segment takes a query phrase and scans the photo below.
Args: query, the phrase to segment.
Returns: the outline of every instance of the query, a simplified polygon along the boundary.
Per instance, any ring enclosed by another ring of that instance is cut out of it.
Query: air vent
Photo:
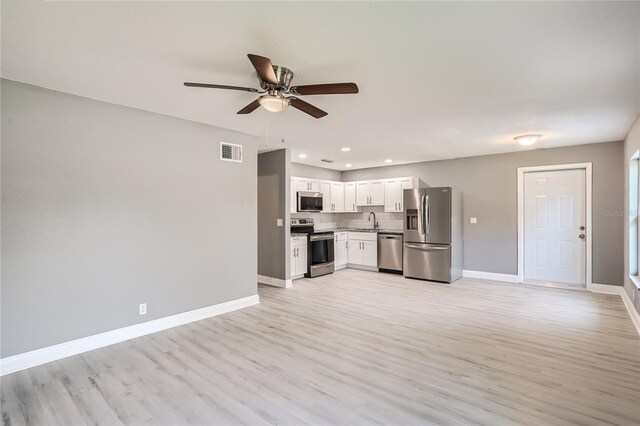
[[[220,160],[225,161],[242,162],[242,145],[233,144],[222,142],[220,142]]]
[[[335,161],[333,160],[327,159],[323,159],[320,161],[327,163],[332,163]]]

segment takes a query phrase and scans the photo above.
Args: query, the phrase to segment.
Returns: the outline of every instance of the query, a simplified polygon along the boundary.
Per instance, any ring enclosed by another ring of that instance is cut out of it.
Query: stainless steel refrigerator
[[[407,189],[403,191],[404,215],[403,276],[408,277],[450,283],[460,278],[462,274],[462,201],[461,194],[449,187]]]

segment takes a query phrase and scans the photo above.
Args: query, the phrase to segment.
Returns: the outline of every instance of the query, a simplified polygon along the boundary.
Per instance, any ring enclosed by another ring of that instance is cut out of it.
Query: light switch
[[[283,219],[279,219],[281,218],[277,219],[277,225],[278,227],[282,227],[283,225]]]
[[[475,217],[470,217],[469,223],[470,222],[472,224],[476,224],[477,222],[477,218]]]

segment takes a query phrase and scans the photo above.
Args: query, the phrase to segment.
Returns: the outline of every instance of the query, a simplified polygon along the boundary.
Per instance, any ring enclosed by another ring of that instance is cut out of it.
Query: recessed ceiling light
[[[513,138],[520,144],[523,145],[531,145],[535,143],[538,139],[542,137],[542,135],[538,134],[530,134],[528,135],[524,135]]]
[[[344,167],[348,168],[352,167],[352,164],[348,163],[344,165],[346,166]]]
[[[307,158],[307,155],[305,154],[301,154],[300,153],[299,158]]]
[[[392,161],[392,159],[385,159],[384,162],[387,163],[391,163]]]
[[[343,152],[347,152],[351,150],[352,149],[348,147],[344,147],[341,149]]]

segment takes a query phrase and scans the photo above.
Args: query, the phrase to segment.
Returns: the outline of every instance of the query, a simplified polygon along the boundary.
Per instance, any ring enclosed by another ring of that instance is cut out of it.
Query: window
[[[640,183],[639,181],[640,151],[636,151],[630,160],[629,171],[629,213],[628,217],[629,223],[629,241],[628,245],[629,261],[629,275],[638,275],[639,257],[638,243],[639,229],[638,225],[639,189]]]

